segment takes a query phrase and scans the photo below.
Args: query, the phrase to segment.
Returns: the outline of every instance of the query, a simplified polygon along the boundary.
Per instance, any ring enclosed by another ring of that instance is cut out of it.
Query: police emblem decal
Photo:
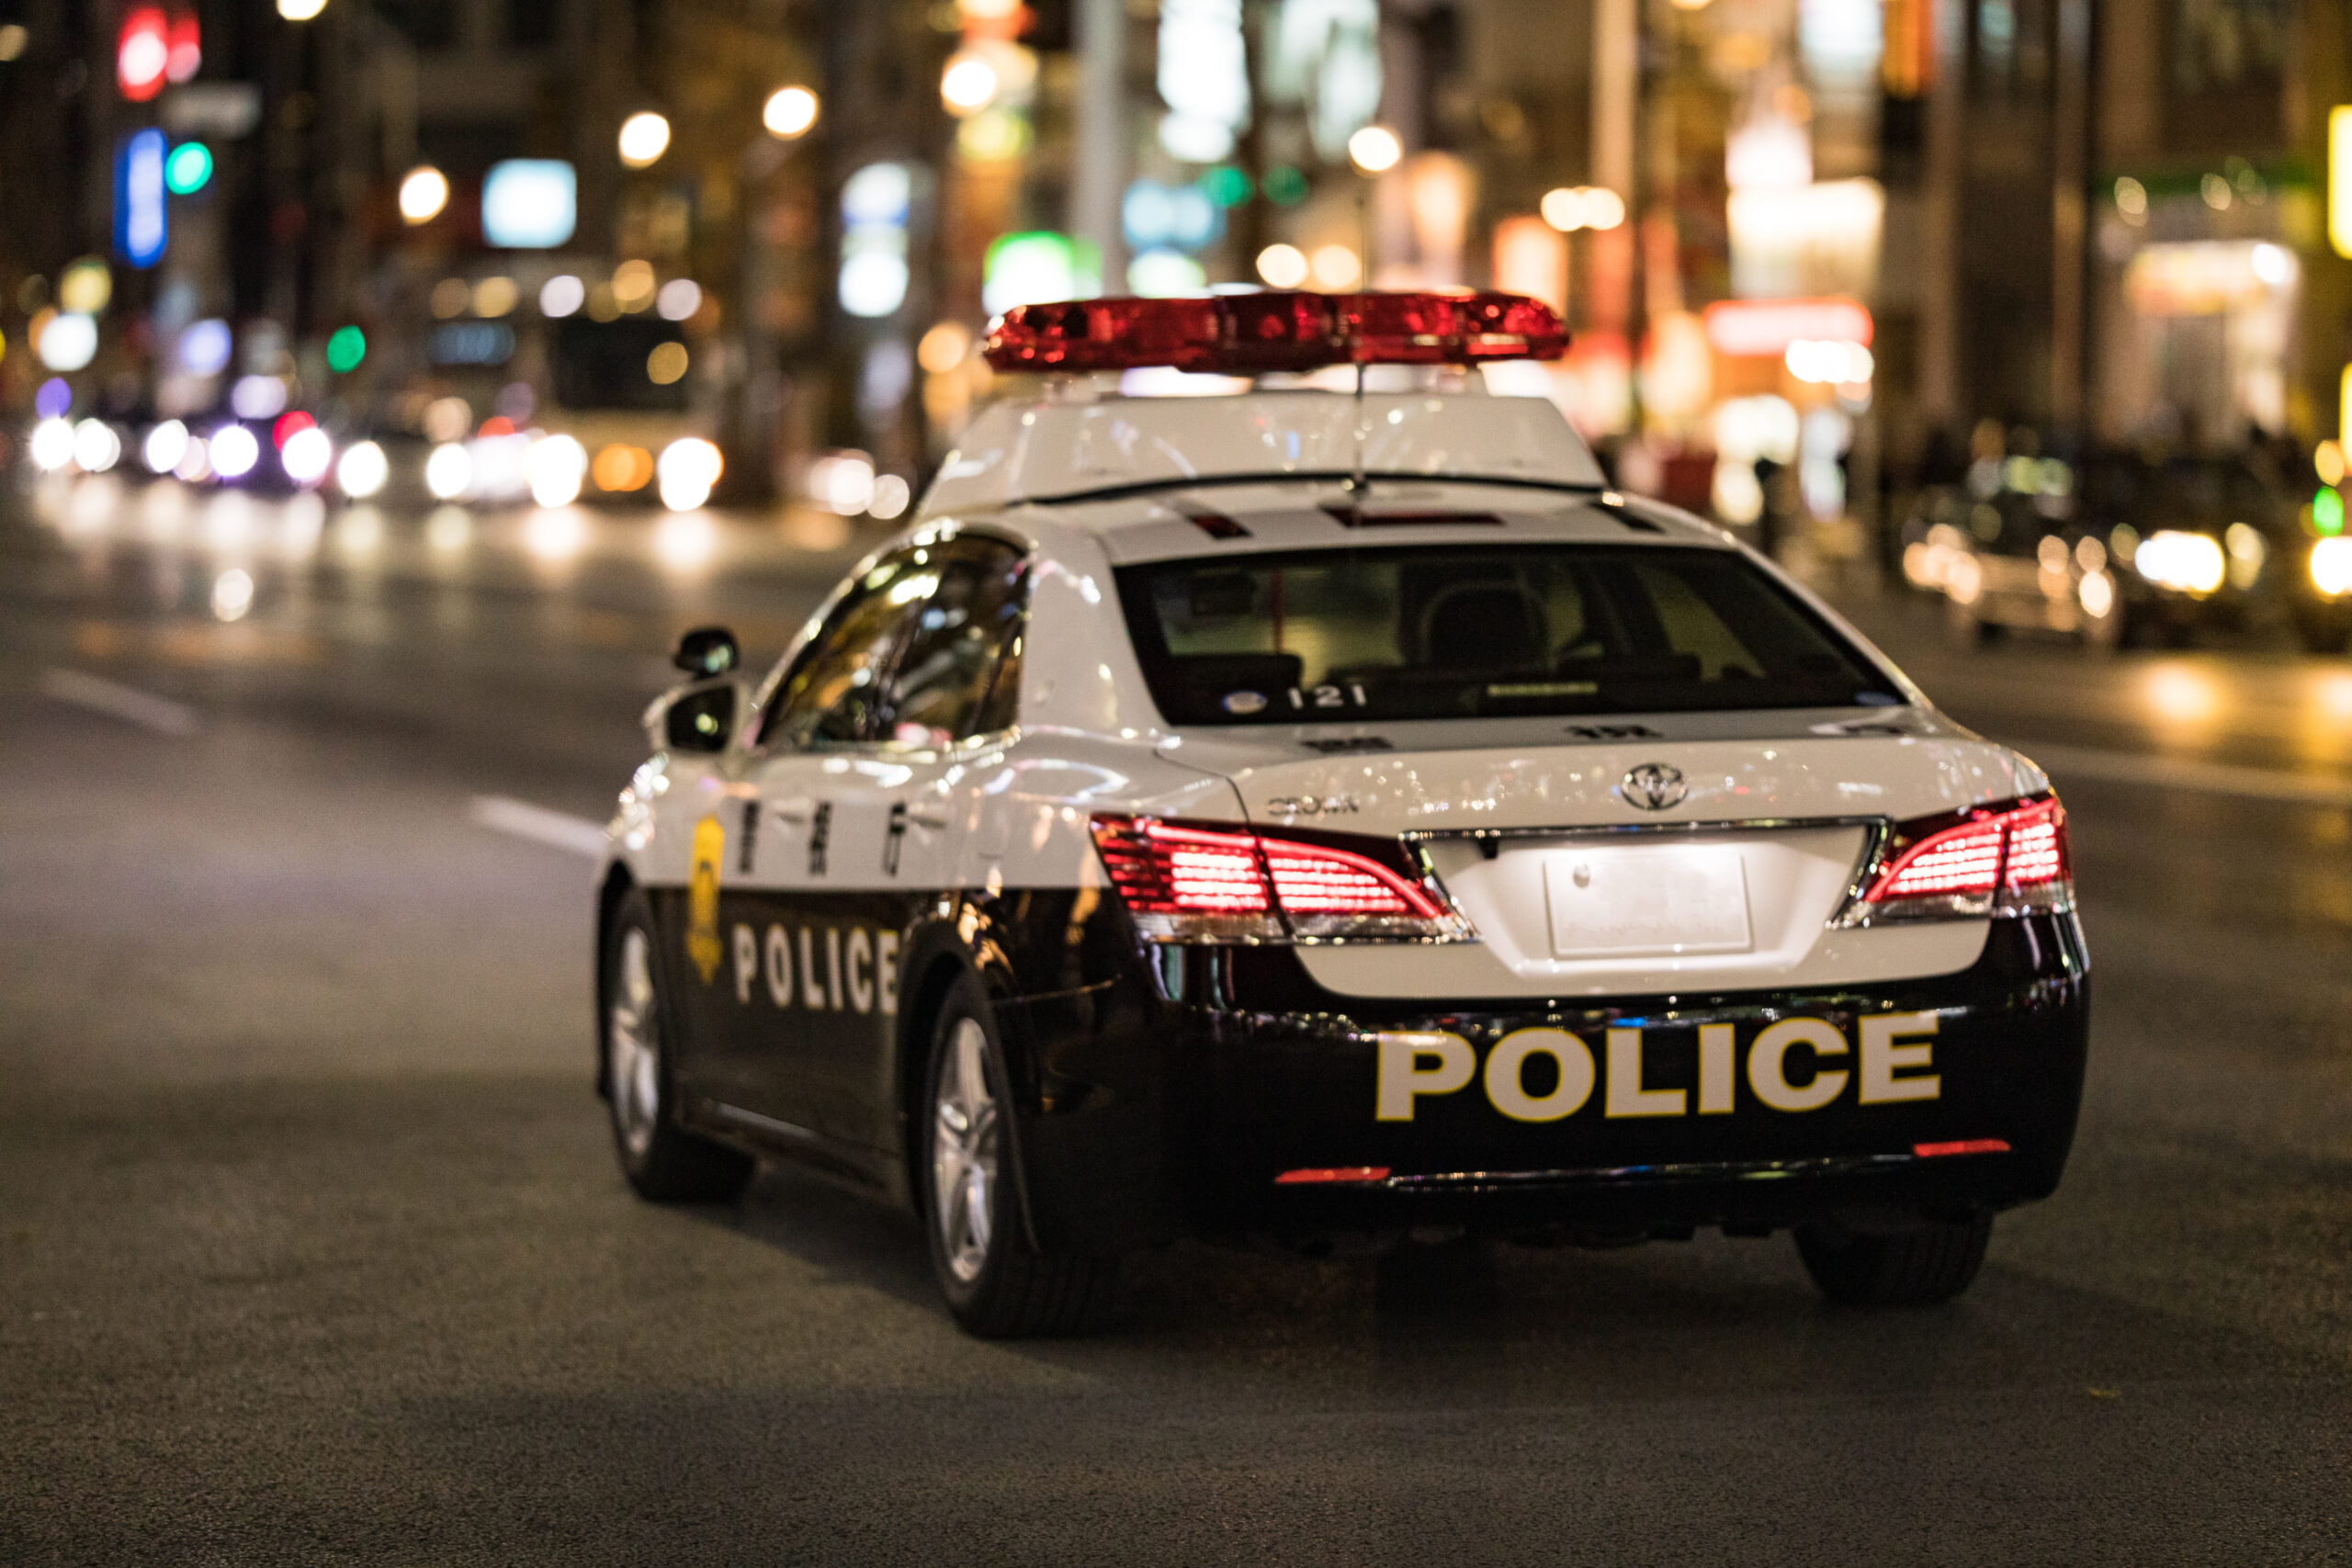
[[[693,834],[688,894],[688,918],[684,942],[686,953],[706,986],[713,981],[725,952],[718,930],[720,867],[724,857],[725,829],[717,816],[706,816],[697,822]]]
[[[1653,762],[1638,765],[1626,773],[1615,792],[1627,804],[1639,809],[1657,811],[1668,809],[1681,803],[1689,792],[1682,772],[1671,765]]]

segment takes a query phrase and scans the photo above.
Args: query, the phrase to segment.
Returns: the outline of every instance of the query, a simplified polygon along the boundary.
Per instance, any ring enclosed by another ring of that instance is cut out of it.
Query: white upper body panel
[[[1457,998],[1668,994],[1871,983],[1962,970],[1983,952],[1989,923],[1960,919],[1832,930],[1876,821],[1906,819],[2047,788],[2034,764],[1952,724],[1827,605],[1715,528],[1667,507],[1600,492],[1600,471],[1551,405],[1529,400],[1284,392],[1224,398],[1000,405],[978,420],[910,528],[884,550],[963,530],[996,535],[1029,550],[1032,575],[1015,730],[919,760],[957,826],[955,884],[970,888],[1104,887],[1089,815],[1105,811],[1416,838],[1476,940],[1458,943],[1303,945],[1299,958],[1317,983],[1344,997]],[[1283,725],[1175,725],[1157,708],[1121,607],[1116,571],[1141,562],[1475,541],[1722,549],[1774,576],[1879,665],[1904,705]],[[1589,953],[1557,936],[1562,876],[1597,884],[1663,868],[1745,887],[1739,931],[1671,951]],[[615,849],[644,881],[674,885],[686,875],[691,822],[756,789],[761,759],[740,751],[715,759],[656,758],[625,797]],[[1618,790],[1629,770],[1652,762],[1680,770],[1690,792],[1665,810],[1635,810]],[[1420,475],[1343,484],[1368,423],[1366,472]],[[1474,524],[1383,522],[1383,514],[1490,513]],[[847,863],[829,886],[851,892],[874,874]]]
[[[1026,499],[1050,499],[1196,479],[1239,475],[1348,475],[1355,473],[1489,479],[1598,488],[1605,481],[1596,461],[1552,404],[1540,399],[1488,397],[1479,392],[1350,395],[1305,389],[1220,397],[1001,402],[979,413],[946,460],[920,508],[922,518],[993,510]]]

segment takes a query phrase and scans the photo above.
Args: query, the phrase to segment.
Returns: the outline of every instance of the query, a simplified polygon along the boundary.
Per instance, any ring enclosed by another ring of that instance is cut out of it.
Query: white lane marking
[[[605,827],[592,820],[508,797],[486,795],[472,798],[469,814],[476,825],[590,858],[601,858],[607,843]]]
[[[2070,774],[2088,779],[2335,807],[2352,807],[2352,783],[2283,771],[2086,748],[2026,744],[2017,748],[2061,781]]]
[[[42,671],[38,682],[40,691],[51,698],[170,736],[184,737],[194,734],[200,726],[196,708],[73,669],[53,668]]]

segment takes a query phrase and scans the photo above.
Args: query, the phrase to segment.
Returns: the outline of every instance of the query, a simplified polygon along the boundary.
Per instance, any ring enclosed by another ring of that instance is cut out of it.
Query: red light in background
[[[1721,301],[1705,307],[1702,320],[1708,342],[1720,354],[1734,356],[1781,356],[1793,341],[1826,340],[1870,344],[1874,326],[1869,310],[1855,299],[1832,297],[1816,299]]]
[[[193,11],[180,10],[171,16],[166,33],[165,77],[173,84],[185,83],[194,78],[201,65],[200,28],[198,19]]]
[[[1934,1143],[1914,1144],[1913,1155],[1922,1158],[2010,1152],[2011,1146],[2006,1140],[1988,1138]]]
[[[118,38],[118,85],[124,98],[132,102],[146,102],[155,97],[165,85],[170,60],[169,30],[164,13],[155,6],[138,6],[127,14]]]
[[[301,411],[293,411],[281,415],[272,426],[272,438],[274,446],[282,451],[292,435],[304,429],[312,427],[315,423],[313,417]]]
[[[484,438],[507,436],[515,434],[515,426],[512,421],[502,415],[494,415],[484,421],[479,428],[478,434]]]

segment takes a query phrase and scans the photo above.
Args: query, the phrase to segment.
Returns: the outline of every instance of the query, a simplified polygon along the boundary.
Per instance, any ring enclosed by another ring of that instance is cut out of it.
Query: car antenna
[[[1346,486],[1358,507],[1367,488],[1365,448],[1368,428],[1364,421],[1363,404],[1367,370],[1367,364],[1360,359],[1355,365],[1354,457],[1352,470]]]

